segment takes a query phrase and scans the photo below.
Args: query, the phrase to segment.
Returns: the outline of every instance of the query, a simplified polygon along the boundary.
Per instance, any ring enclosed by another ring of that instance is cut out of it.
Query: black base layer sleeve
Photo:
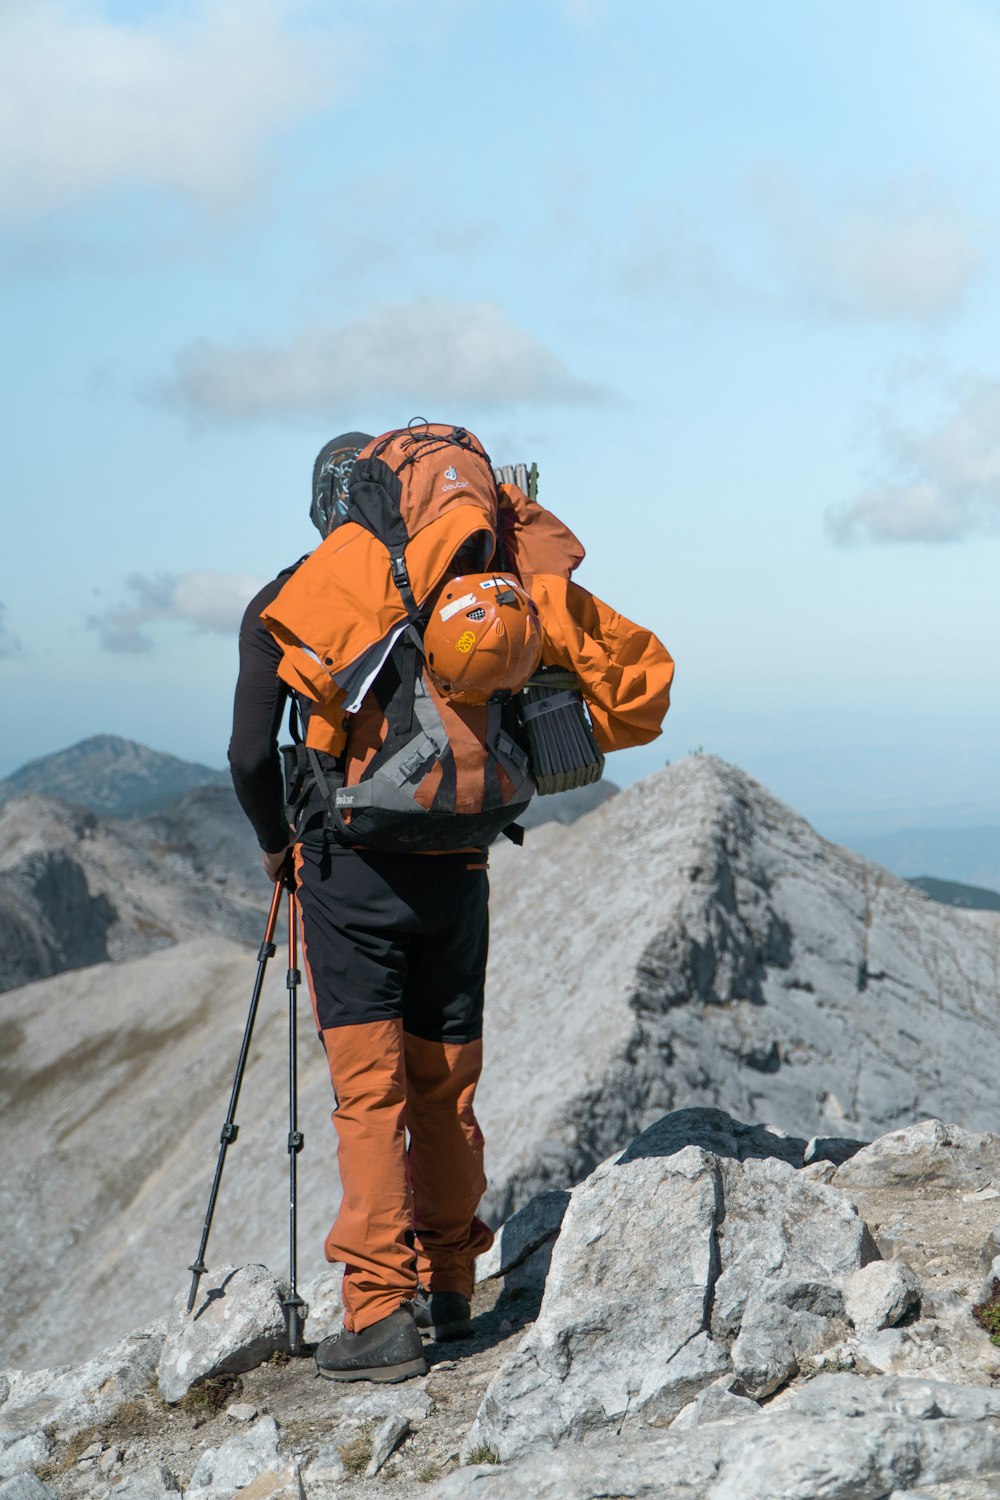
[[[241,626],[239,640],[239,673],[235,693],[232,734],[227,755],[238,801],[253,827],[262,851],[278,852],[288,844],[289,832],[284,810],[284,790],[277,744],[288,690],[277,674],[282,651],[260,619],[260,612],[274,600],[293,569],[287,570],[263,588],[248,605]]]

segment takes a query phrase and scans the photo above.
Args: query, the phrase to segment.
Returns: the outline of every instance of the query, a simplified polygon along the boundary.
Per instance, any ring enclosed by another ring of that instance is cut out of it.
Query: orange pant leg
[[[343,1192],[341,1207],[324,1245],[327,1260],[344,1263],[343,1296],[346,1328],[357,1333],[386,1316],[417,1292],[417,1274],[413,1240],[413,1209],[406,1150],[406,1085],[401,1022],[388,1020],[331,1028],[322,1033],[338,1104],[332,1118],[338,1135],[338,1163]]]
[[[475,1256],[490,1248],[493,1232],[474,1215],[487,1183],[483,1165],[483,1137],[474,1113],[474,1096],[482,1065],[482,1040],[461,1043],[436,1042],[405,1032],[403,1037],[407,1090],[406,1121],[410,1134],[409,1157],[419,1280],[427,1290],[454,1291],[471,1298]]]

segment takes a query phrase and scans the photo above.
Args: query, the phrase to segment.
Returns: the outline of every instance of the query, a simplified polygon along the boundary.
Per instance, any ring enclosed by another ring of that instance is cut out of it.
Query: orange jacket
[[[538,607],[544,633],[543,663],[565,667],[577,674],[600,747],[606,751],[645,743],[657,736],[668,705],[674,663],[657,638],[568,580],[585,553],[575,536],[553,515],[512,485],[501,485],[499,525],[481,504],[456,504],[421,528],[404,549],[411,589],[418,605],[423,607],[446,576],[452,560],[462,545],[477,532],[500,533],[505,557],[518,572]],[[353,688],[378,666],[407,615],[391,575],[388,549],[370,531],[352,521],[332,532],[292,576],[261,617],[283,651],[279,674],[290,688],[312,700],[307,743],[339,755],[346,738],[346,706]]]

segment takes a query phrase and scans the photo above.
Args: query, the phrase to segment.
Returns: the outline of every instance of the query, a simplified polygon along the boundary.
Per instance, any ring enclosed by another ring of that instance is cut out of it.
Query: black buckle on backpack
[[[420,615],[412,590],[404,555],[391,558],[391,574],[393,582],[397,589],[410,619],[414,621],[419,619]]]

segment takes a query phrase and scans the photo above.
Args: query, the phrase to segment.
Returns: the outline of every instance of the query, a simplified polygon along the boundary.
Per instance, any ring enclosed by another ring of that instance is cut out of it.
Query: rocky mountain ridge
[[[489,976],[490,1051],[480,1113],[487,1139],[494,1141],[488,1209],[498,1221],[537,1192],[574,1182],[666,1110],[697,1104],[713,1106],[799,1134],[868,1137],[929,1114],[985,1129],[995,1119],[995,1028],[999,1019],[995,976],[1000,965],[1000,918],[937,905],[905,881],[828,842],[747,775],[709,756],[694,756],[626,789],[609,805],[566,829],[540,829],[523,851],[499,849],[493,853],[493,952]],[[515,1098],[533,1128],[521,1138],[504,1127],[508,1101]]]
[[[486,1066],[476,1105],[487,1138],[488,1213],[497,1224],[537,1193],[569,1189],[668,1110],[703,1105],[778,1127],[801,1144],[813,1135],[865,1139],[932,1113],[980,1129],[994,1120],[999,922],[994,916],[937,907],[909,885],[824,841],[751,779],[725,764],[700,755],[656,775],[570,827],[540,829],[523,849],[492,852],[493,934],[487,993]],[[163,1311],[195,1249],[255,966],[248,950],[221,938],[200,937],[134,960],[54,976],[4,996],[3,1120],[11,1167],[0,1187],[0,1246],[14,1293],[0,1305],[1,1343],[26,1365],[45,1362],[39,1347],[55,1336],[74,1360]],[[285,1253],[286,1001],[280,956],[269,974],[240,1109],[241,1139],[229,1162],[211,1250],[215,1262],[282,1264]],[[321,1241],[339,1203],[326,1062],[310,1033],[302,995],[300,1121],[307,1140],[300,1162],[301,1261],[306,1279],[322,1273]],[[264,911],[255,908],[253,936],[258,939]]]
[[[207,932],[247,942],[254,937],[267,893],[260,876],[259,852],[251,829],[237,802],[228,776],[113,736],[100,736],[31,763],[0,784],[0,916],[6,939],[0,954],[0,991],[94,963],[131,958]],[[614,783],[603,783],[535,801],[524,818],[525,827],[535,828],[548,821],[570,823],[616,794]]]
[[[131,821],[108,818],[83,807],[27,793],[0,806],[0,911],[6,939],[0,951],[0,990],[8,990],[40,978],[108,960],[121,961],[209,932],[249,942],[260,927],[260,907],[266,900],[256,846],[230,787],[220,784],[198,787],[164,811]]]

